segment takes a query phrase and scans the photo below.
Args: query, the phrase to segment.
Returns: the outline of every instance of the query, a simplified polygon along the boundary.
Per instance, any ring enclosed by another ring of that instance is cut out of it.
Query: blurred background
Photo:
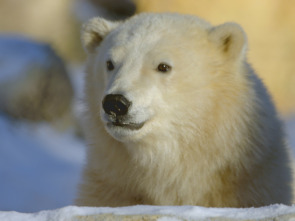
[[[83,108],[81,101],[83,90],[83,63],[86,58],[80,42],[80,32],[81,24],[94,16],[100,16],[113,20],[125,19],[134,14],[144,12],[176,12],[196,15],[216,25],[229,21],[239,23],[244,29],[248,36],[249,45],[248,60],[267,86],[286,125],[289,143],[295,149],[295,15],[294,11],[295,1],[291,0],[250,0],[244,1],[226,0],[220,1],[212,0],[68,0],[0,0],[0,210],[14,210],[22,212],[33,212],[46,209],[52,209],[72,204],[79,175],[85,156],[85,145],[79,122]]]

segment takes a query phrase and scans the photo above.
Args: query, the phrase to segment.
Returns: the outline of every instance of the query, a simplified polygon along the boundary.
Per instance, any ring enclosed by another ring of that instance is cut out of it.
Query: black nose
[[[131,102],[121,94],[110,94],[106,95],[102,102],[103,108],[105,112],[109,115],[119,116],[123,116],[127,114],[128,112],[129,107],[131,106]]]

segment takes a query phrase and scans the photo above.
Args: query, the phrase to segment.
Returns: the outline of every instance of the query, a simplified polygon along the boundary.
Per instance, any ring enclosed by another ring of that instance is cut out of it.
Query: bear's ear
[[[82,26],[82,35],[81,33],[82,43],[84,48],[87,53],[93,53],[95,50],[98,45],[99,47],[99,45],[106,35],[119,25],[119,23],[117,22],[112,22],[99,17],[97,17],[91,19]]]
[[[226,23],[221,25],[214,27],[209,30],[209,39],[215,43],[219,49],[223,53],[230,59],[237,59],[242,57],[240,56],[244,56],[247,46],[247,41],[246,36],[241,26],[235,23]]]

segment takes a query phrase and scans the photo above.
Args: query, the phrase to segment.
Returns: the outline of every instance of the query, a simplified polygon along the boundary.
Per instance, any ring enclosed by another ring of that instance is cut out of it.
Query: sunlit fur
[[[213,27],[208,23],[196,17],[176,14],[141,14],[121,23],[113,23],[100,18],[91,19],[84,27],[82,37],[84,46],[88,54],[85,99],[85,133],[89,145],[87,163],[84,170],[77,200],[77,205],[90,206],[124,206],[138,204],[169,205],[195,205],[213,207],[237,207],[260,206],[276,203],[290,204],[292,199],[292,180],[289,155],[284,139],[284,135],[274,107],[265,88],[246,61],[247,42],[245,34],[239,25],[231,23]],[[132,102],[129,120],[138,123],[144,121],[145,125],[139,130],[133,131],[121,128],[109,128],[105,125],[109,118],[104,114],[101,102],[105,94],[122,94]],[[160,62],[168,63],[172,67],[170,73],[162,73],[156,70]],[[107,71],[105,63],[109,58],[113,61],[115,68],[111,73]]]

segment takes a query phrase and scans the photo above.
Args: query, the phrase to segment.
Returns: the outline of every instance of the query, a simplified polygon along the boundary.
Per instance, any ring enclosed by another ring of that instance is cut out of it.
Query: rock
[[[65,65],[62,60],[49,45],[40,43],[18,36],[10,36],[2,35],[0,38],[0,111],[14,118],[31,120],[32,121],[53,121],[62,117],[70,112],[73,95],[73,90],[67,72]]]

